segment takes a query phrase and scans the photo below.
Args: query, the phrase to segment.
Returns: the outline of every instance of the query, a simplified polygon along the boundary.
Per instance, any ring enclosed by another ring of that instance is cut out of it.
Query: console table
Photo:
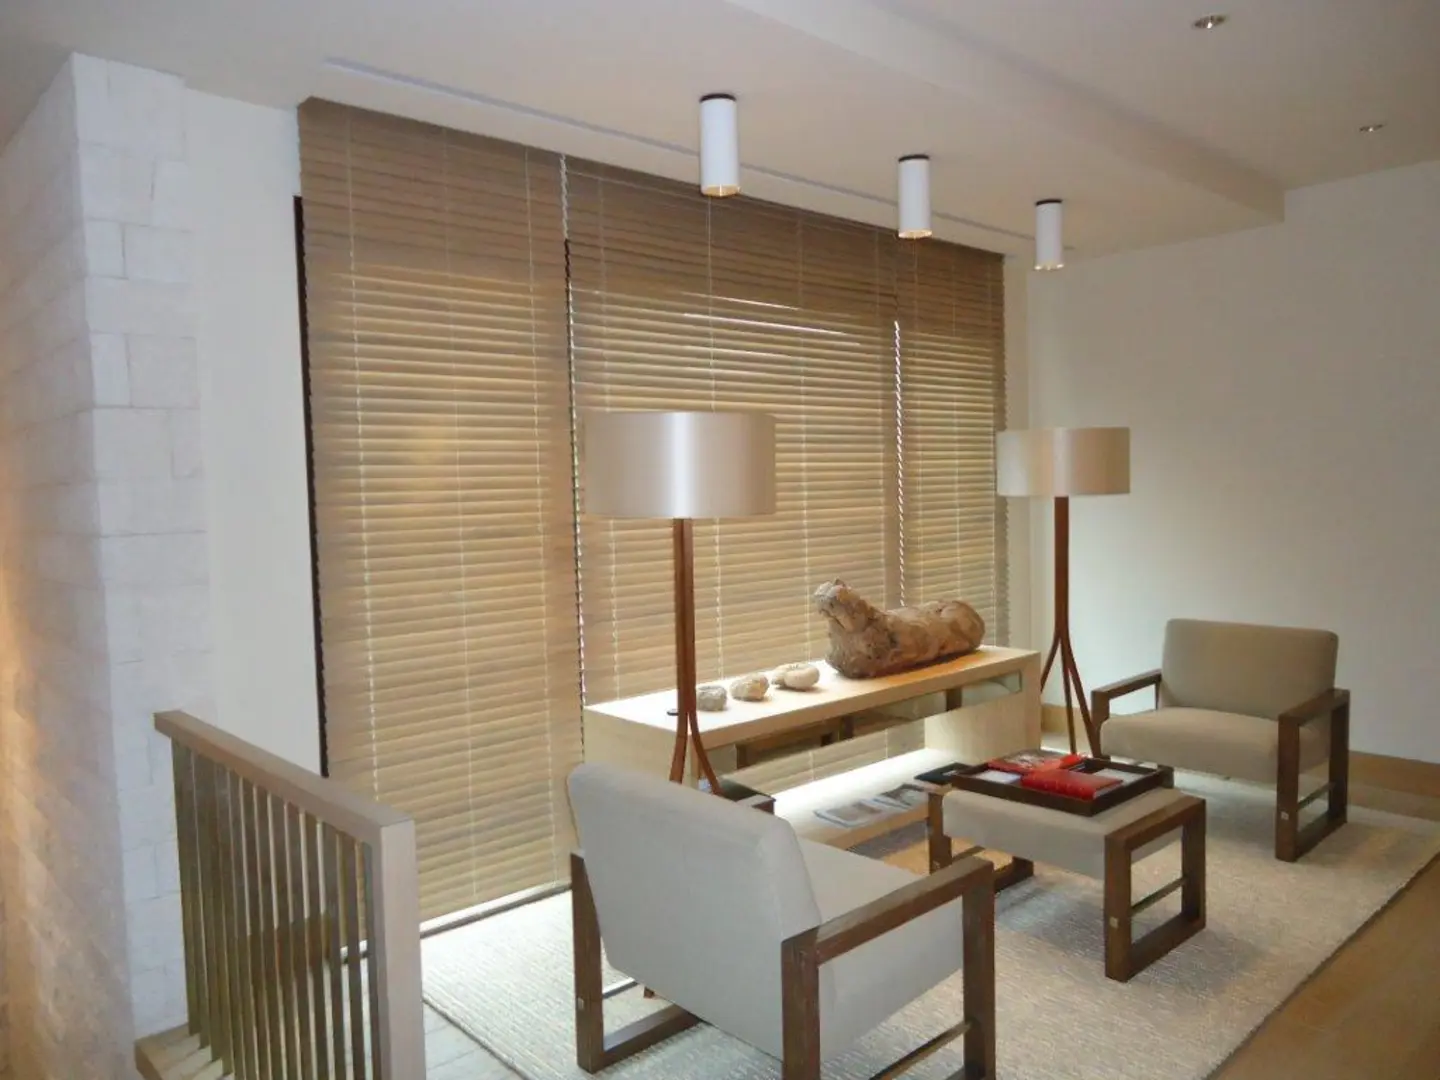
[[[768,745],[805,730],[825,731],[832,757],[842,757],[853,729],[845,719],[883,708],[900,722],[913,720],[904,739],[891,747],[894,765],[873,761],[842,776],[829,775],[792,792],[778,792],[777,812],[792,819],[806,836],[845,847],[909,821],[924,819],[924,808],[887,818],[883,828],[844,829],[812,819],[816,799],[834,804],[848,797],[845,775],[857,778],[856,796],[881,791],[935,765],[955,760],[978,761],[1040,744],[1040,654],[1030,650],[985,647],[963,657],[881,678],[860,680],[846,679],[823,661],[813,661],[820,672],[819,684],[807,692],[773,688],[761,702],[730,701],[724,711],[699,713],[700,737],[718,773],[734,773],[747,761],[747,747]],[[668,771],[674,740],[673,689],[586,706],[583,716],[586,760],[608,762],[662,775]],[[967,704],[965,688],[999,683],[1003,692]],[[687,781],[694,784],[693,755],[687,762]]]

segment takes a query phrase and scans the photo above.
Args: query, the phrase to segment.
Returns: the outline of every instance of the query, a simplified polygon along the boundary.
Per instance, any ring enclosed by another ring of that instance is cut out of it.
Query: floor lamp
[[[583,417],[583,508],[587,513],[614,518],[667,518],[672,519],[676,645],[677,721],[670,780],[684,782],[687,740],[693,743],[698,770],[715,794],[721,791],[700,737],[696,699],[696,670],[693,525],[695,519],[740,518],[775,512],[775,428],[772,416],[749,412],[587,412]]]
[[[1062,428],[1054,429],[1006,431],[996,434],[997,494],[1001,496],[1054,498],[1054,632],[1042,675],[1042,687],[1059,655],[1070,750],[1076,752],[1077,743],[1071,692],[1078,698],[1083,725],[1092,747],[1096,746],[1088,703],[1075,660],[1070,638],[1069,613],[1069,497],[1125,493],[1130,491],[1129,428]]]

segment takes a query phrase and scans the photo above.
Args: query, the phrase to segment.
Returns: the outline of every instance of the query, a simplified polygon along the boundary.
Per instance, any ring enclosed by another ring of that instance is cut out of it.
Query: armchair
[[[963,1036],[964,1064],[956,1077],[994,1076],[994,898],[992,865],[971,857],[926,878],[840,849],[800,840],[785,820],[637,772],[587,763],[570,774],[569,787],[583,851],[572,856],[572,900],[575,931],[577,1062],[592,1074],[703,1020],[782,1061],[782,1080],[818,1080],[822,1062],[954,972],[963,969],[963,1018],[886,1069],[892,1077],[950,1041]],[[610,1036],[604,1032],[601,941],[611,965],[674,1004]]]
[[[1275,858],[1294,862],[1347,820],[1350,691],[1334,687],[1339,637],[1328,631],[1182,619],[1167,622],[1161,668],[1094,690],[1092,697],[1095,753],[1155,761],[1186,769],[1273,784],[1277,788]],[[1156,706],[1151,711],[1111,717],[1111,703],[1117,698],[1153,686]],[[1302,799],[1299,794],[1300,774],[1328,761],[1328,781]],[[1328,796],[1325,814],[1301,829],[1300,812],[1321,796]]]

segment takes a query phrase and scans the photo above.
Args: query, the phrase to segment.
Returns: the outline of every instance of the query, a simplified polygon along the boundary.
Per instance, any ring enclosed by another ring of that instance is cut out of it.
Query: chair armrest
[[[823,964],[976,889],[993,890],[994,868],[988,861],[972,857],[959,860],[944,869],[925,876],[869,903],[825,922],[812,931],[804,931],[795,938],[814,933],[816,964]]]
[[[1091,716],[1092,720],[1091,751],[1094,756],[1104,756],[1100,734],[1102,725],[1110,718],[1110,704],[1113,699],[1152,686],[1156,687],[1157,696],[1162,674],[1160,669],[1152,670],[1093,690],[1091,694]]]
[[[993,1077],[995,1068],[994,873],[992,864],[977,858],[964,858],[858,908],[784,939],[780,951],[784,1075],[819,1078],[821,1054],[820,966],[951,901],[962,898],[962,958],[964,1017],[961,1022],[905,1056],[876,1076],[893,1076],[938,1047],[963,1034],[965,1067],[956,1075]]]
[[[1161,669],[1155,669],[1138,675],[1103,686],[1092,691],[1092,702],[1103,702],[1107,705],[1114,699],[1151,686],[1158,686],[1161,681]]]
[[[1288,726],[1300,727],[1314,720],[1331,715],[1350,703],[1350,691],[1342,688],[1331,688],[1301,704],[1285,710],[1278,717],[1279,722]]]

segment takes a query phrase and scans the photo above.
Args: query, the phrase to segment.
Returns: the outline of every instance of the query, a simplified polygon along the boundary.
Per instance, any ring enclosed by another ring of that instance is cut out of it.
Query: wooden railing
[[[137,1042],[136,1065],[149,1080],[234,1077],[240,1080],[421,1080],[425,1074],[420,976],[419,913],[414,824],[410,818],[355,794],[180,711],[156,714],[155,727],[172,740],[186,973],[187,1025]]]

